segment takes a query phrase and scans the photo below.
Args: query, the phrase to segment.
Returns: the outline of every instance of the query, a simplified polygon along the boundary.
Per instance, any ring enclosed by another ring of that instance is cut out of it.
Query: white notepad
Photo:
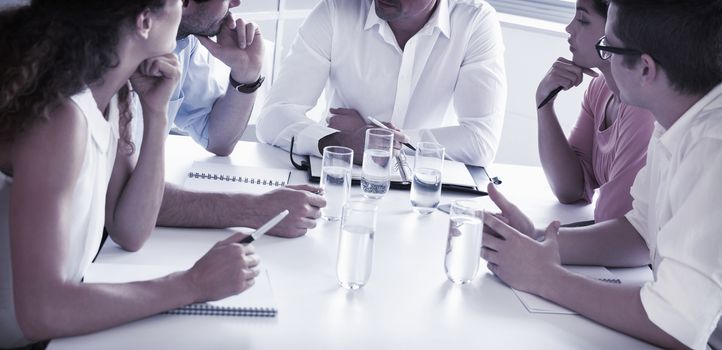
[[[184,188],[189,190],[211,192],[223,192],[257,194],[263,194],[279,187],[283,187],[288,183],[290,176],[290,171],[286,169],[266,168],[251,167],[205,162],[195,162],[192,166],[188,173],[184,184]]]
[[[267,270],[262,270],[261,274],[257,277],[253,286],[242,293],[219,300],[193,304],[164,312],[166,314],[187,315],[241,316],[262,317],[276,317],[277,310]],[[123,283],[148,280],[158,278],[183,269],[172,266],[116,264],[93,263],[89,266],[84,277],[84,283]]]
[[[530,313],[563,314],[573,315],[577,313],[538,296],[525,292],[514,289],[512,289],[513,291],[525,307]],[[619,281],[609,270],[604,267],[596,266],[564,266],[570,271],[592,278],[605,281],[609,281],[615,283],[619,283]]]

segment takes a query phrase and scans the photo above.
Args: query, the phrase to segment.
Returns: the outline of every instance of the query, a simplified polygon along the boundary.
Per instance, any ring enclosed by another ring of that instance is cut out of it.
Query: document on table
[[[530,313],[563,314],[573,315],[577,313],[538,296],[525,292],[514,289],[512,289],[513,291],[525,307]],[[614,281],[619,284],[619,281],[609,270],[604,267],[596,266],[564,266],[569,270],[575,273],[599,280]]]
[[[219,300],[187,305],[176,309],[166,311],[167,314],[186,315],[248,316],[255,317],[276,317],[277,311],[267,270],[262,270],[260,275],[255,280],[255,284],[250,288],[242,293]],[[84,279],[84,283],[122,283],[148,280],[158,278],[183,269],[172,266],[92,263],[87,270]]]

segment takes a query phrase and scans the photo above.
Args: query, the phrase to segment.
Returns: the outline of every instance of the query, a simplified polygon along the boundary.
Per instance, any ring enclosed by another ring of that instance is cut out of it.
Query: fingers
[[[491,183],[489,183],[487,187],[487,191],[489,196],[497,207],[502,210],[502,214],[506,216],[509,212],[517,210],[515,205],[508,200],[501,192],[497,190],[496,186]]]
[[[408,143],[410,140],[410,138],[405,134],[399,131],[394,131],[394,141],[400,143]]]
[[[498,257],[499,253],[486,247],[482,247],[481,254],[481,258],[490,263],[497,263],[498,261]]]
[[[220,54],[222,49],[222,46],[216,42],[207,37],[203,36],[196,35],[196,37],[203,46],[215,57],[219,57]]]
[[[499,251],[502,247],[505,241],[498,236],[492,233],[487,231],[482,233],[482,246],[495,251]]]
[[[556,240],[558,236],[560,226],[560,222],[558,221],[553,221],[553,222],[549,224],[545,231],[544,235],[545,237],[545,241],[549,240],[550,241]]]
[[[484,215],[484,224],[488,226],[491,230],[499,235],[502,239],[507,240],[511,239],[515,236],[519,235],[514,228],[511,227],[500,219],[493,215]]]
[[[291,189],[310,192],[316,194],[322,193],[322,189],[318,186],[306,184],[299,184],[295,185],[287,185],[286,187]]]
[[[245,233],[235,233],[227,238],[216,243],[215,246],[219,246],[231,244],[240,242],[242,240],[249,235]],[[253,249],[252,247],[249,249]]]

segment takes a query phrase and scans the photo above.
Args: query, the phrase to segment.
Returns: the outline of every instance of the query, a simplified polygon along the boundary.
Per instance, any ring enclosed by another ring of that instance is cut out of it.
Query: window
[[[573,18],[575,10],[575,0],[487,0],[498,12],[521,16],[534,18],[548,21],[566,24]]]

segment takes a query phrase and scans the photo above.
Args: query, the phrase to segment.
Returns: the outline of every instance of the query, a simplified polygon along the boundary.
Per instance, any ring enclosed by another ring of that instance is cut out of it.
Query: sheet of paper
[[[572,315],[577,313],[538,296],[525,292],[514,289],[512,289],[513,291],[525,307],[530,313],[564,314],[568,314]],[[595,279],[604,279],[613,280],[617,278],[606,268],[598,266],[564,266],[568,269],[573,272]]]

